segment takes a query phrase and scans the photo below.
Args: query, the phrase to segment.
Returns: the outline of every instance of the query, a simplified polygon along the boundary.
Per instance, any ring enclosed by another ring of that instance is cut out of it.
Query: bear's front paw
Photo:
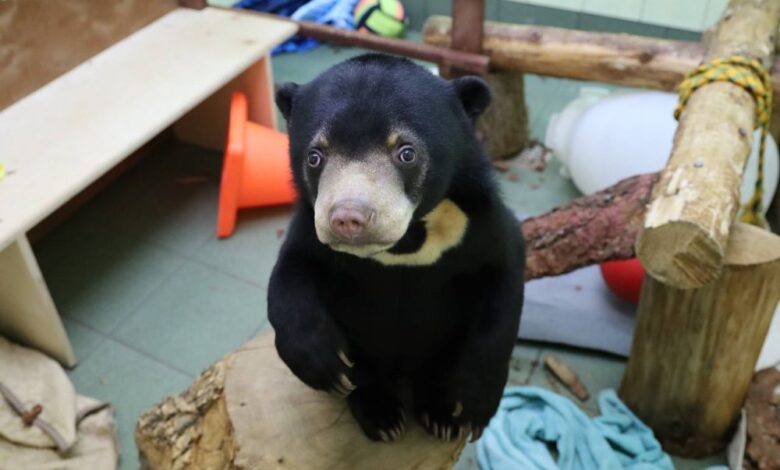
[[[299,379],[312,388],[333,393],[343,397],[347,396],[356,389],[354,377],[354,364],[346,351],[346,343],[339,341],[334,341],[332,337],[324,336],[315,339],[292,341],[282,341],[277,335],[277,349],[280,356],[290,369]],[[335,343],[340,343],[338,347]]]
[[[388,392],[387,388],[375,385],[363,387],[351,394],[347,399],[351,412],[367,437],[372,440],[377,441],[392,442],[404,435],[406,418],[399,400]]]
[[[464,406],[462,401],[454,402],[440,399],[439,403],[427,406],[421,406],[417,408],[417,417],[418,421],[428,433],[441,440],[448,441],[465,438],[470,435],[473,442],[480,437],[490,418],[485,420],[472,414],[464,414]]]
[[[468,383],[454,384],[447,390],[436,386],[415,390],[416,413],[418,420],[428,432],[438,438],[446,441],[465,438],[470,435],[472,442],[480,438],[483,432],[496,412],[503,390],[503,383],[490,385],[477,380]]]

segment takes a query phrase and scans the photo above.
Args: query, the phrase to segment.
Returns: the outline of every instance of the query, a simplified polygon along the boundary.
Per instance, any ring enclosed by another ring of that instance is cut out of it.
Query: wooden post
[[[700,289],[675,289],[646,275],[642,291],[634,340],[620,391],[623,400],[652,429],[667,451],[687,457],[698,457],[712,454],[724,448],[745,400],[755,366],[780,296],[780,237],[756,227],[736,222],[732,228],[722,272],[712,284]]]
[[[175,397],[167,398],[141,416],[136,427],[135,438],[142,462],[150,469],[312,469],[356,469],[389,470],[413,468],[423,470],[446,469],[453,466],[465,445],[465,439],[455,442],[441,442],[425,433],[421,426],[412,421],[406,423],[406,433],[398,441],[391,444],[370,441],[362,433],[349,411],[345,400],[310,389],[295,377],[277,355],[270,329],[218,362],[204,372],[187,391]],[[413,413],[409,410],[406,415],[412,419]]]
[[[646,270],[658,280],[678,288],[694,288],[706,285],[719,275],[728,241],[729,229],[740,206],[739,193],[743,170],[752,144],[755,119],[755,102],[751,94],[739,86],[728,82],[717,82],[701,87],[691,96],[681,117],[670,158],[655,189],[645,222],[645,228],[637,241],[637,254]],[[758,59],[766,68],[771,64],[780,14],[780,0],[732,0],[714,34],[707,55],[707,60],[739,54]]]
[[[483,77],[489,83],[494,99],[478,120],[476,126],[477,134],[487,153],[494,159],[510,158],[526,147],[529,139],[527,110],[525,105],[523,75],[515,72],[505,71],[497,73],[489,73]],[[453,16],[450,40],[448,46],[454,50],[472,53],[481,53],[484,24],[484,0],[453,0]],[[465,70],[440,65],[440,74],[447,79],[467,74]]]

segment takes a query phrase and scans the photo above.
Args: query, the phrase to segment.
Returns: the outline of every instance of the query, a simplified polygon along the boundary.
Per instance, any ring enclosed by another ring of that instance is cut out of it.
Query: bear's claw
[[[399,401],[383,387],[370,385],[358,389],[347,398],[351,410],[367,437],[373,440],[380,440],[388,443],[398,440],[405,432],[405,415]]]
[[[354,362],[350,360],[344,352],[345,351],[339,350],[337,354],[340,360],[349,368],[353,368],[355,364]]]

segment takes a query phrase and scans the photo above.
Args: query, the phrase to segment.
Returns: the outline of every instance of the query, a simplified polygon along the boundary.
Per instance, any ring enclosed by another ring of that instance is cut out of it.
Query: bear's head
[[[312,204],[318,240],[333,249],[363,257],[371,256],[393,247],[406,233],[411,223],[432,211],[445,197],[455,177],[463,166],[464,160],[479,151],[473,129],[474,121],[490,102],[490,91],[484,81],[476,77],[464,77],[446,81],[408,60],[377,54],[367,54],[337,65],[305,85],[287,83],[280,86],[275,100],[289,127],[291,168],[302,202]]]

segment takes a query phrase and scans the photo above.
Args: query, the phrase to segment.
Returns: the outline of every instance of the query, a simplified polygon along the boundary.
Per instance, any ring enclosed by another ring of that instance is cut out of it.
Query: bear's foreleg
[[[268,318],[275,331],[275,341],[278,354],[294,374],[303,382],[314,389],[337,393],[345,397],[355,390],[354,365],[347,340],[339,327],[325,309],[320,300],[315,285],[315,280],[312,273],[314,269],[303,260],[283,251],[271,276],[268,292]]]
[[[415,406],[418,419],[428,432],[441,439],[449,440],[470,434],[473,440],[478,439],[497,410],[507,380],[511,353],[516,341],[523,296],[523,279],[513,269],[490,276],[480,276],[479,285],[472,286],[478,297],[473,304],[477,306],[464,339],[448,356],[449,367],[440,364],[415,379]]]

